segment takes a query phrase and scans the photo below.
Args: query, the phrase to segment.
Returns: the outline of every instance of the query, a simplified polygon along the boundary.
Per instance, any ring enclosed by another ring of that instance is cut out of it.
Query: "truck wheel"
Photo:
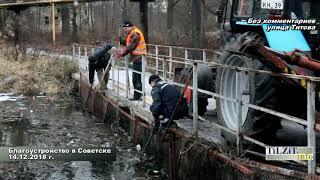
[[[242,96],[242,100],[244,104],[249,103],[270,109],[277,110],[277,107],[279,99],[277,91],[277,82],[275,78],[269,75],[258,73],[247,72],[240,71],[240,90],[245,93]],[[274,116],[260,111],[255,110],[244,105],[242,109],[242,129],[244,134],[250,136],[259,134],[260,140],[267,140],[260,135],[262,134],[269,139],[275,135],[276,131],[281,128],[280,118]],[[217,71],[216,88],[216,92],[226,97],[232,98],[236,98],[236,71],[225,67],[219,67]],[[237,104],[233,102],[216,97],[218,122],[228,128],[234,131],[237,131]],[[248,68],[260,70],[271,70],[258,60],[257,60],[236,54],[225,50],[220,60],[221,64]],[[245,40],[251,39],[255,40],[260,38],[255,34],[245,34],[237,36],[230,41],[225,49],[239,51],[242,42]],[[236,141],[236,136],[222,130],[222,135],[230,145],[234,145]]]

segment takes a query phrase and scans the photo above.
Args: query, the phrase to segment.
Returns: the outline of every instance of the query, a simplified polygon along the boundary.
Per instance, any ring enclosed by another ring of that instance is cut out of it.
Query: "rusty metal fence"
[[[243,152],[242,145],[243,140],[248,141],[260,146],[265,147],[269,145],[245,135],[242,130],[242,107],[246,106],[255,110],[264,112],[302,125],[307,127],[307,146],[313,149],[313,160],[307,161],[309,163],[297,162],[308,166],[308,173],[315,174],[316,172],[316,141],[315,128],[319,129],[315,122],[315,113],[316,115],[315,103],[316,93],[315,88],[315,84],[320,81],[319,77],[297,75],[282,73],[276,73],[272,72],[222,64],[214,60],[220,57],[222,52],[209,51],[205,49],[188,48],[171,46],[167,46],[148,44],[148,53],[142,59],[142,72],[133,71],[133,70],[129,68],[127,57],[123,61],[112,59],[112,73],[111,77],[112,83],[112,90],[117,90],[119,96],[120,94],[120,88],[125,92],[124,97],[128,98],[130,93],[131,88],[135,91],[141,92],[143,94],[142,98],[143,106],[147,103],[146,99],[151,97],[147,96],[145,80],[148,72],[153,72],[162,76],[164,80],[181,87],[184,87],[184,84],[178,83],[173,81],[174,71],[173,73],[174,66],[179,64],[183,66],[192,66],[193,71],[192,76],[193,81],[192,86],[188,87],[192,90],[193,118],[193,135],[198,136],[198,121],[203,121],[211,125],[234,135],[237,137],[237,151],[239,155]],[[250,73],[248,72],[261,73],[268,75],[293,79],[304,80],[307,82],[307,118],[306,120],[273,110],[265,107],[261,107],[254,104],[244,102],[241,97],[242,93],[240,89],[240,74],[241,72]],[[215,98],[220,98],[237,104],[237,127],[235,131],[219,124],[208,120],[203,117],[198,116],[198,109],[197,105],[199,92],[209,95]],[[199,64],[206,64],[213,68],[218,68],[220,67],[227,68],[236,72],[236,97],[227,97],[218,93],[212,92],[198,88],[197,77],[197,71]],[[78,44],[73,44],[73,58],[78,58],[79,62],[79,67],[84,67],[83,64],[86,60],[88,53],[93,51],[96,47]],[[128,75],[130,71],[141,74],[142,78],[142,91],[135,90],[130,85]],[[202,59],[196,60],[189,57],[189,51],[197,51],[202,53]],[[125,70],[126,82],[119,82],[119,70]],[[115,71],[118,70],[118,79],[115,79]],[[87,68],[81,68],[82,71],[87,71]],[[184,53],[175,53],[175,51],[181,51]]]

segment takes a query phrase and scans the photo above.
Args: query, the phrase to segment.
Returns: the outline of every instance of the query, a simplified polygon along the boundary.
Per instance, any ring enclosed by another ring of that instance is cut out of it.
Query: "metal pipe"
[[[130,87],[129,80],[129,73],[128,62],[128,58],[129,57],[125,56],[125,63],[126,77],[125,76],[126,80],[126,89],[125,87],[126,94],[126,98],[130,97],[129,96],[129,85]]]
[[[120,81],[119,79],[120,73],[119,69],[117,69],[117,87],[118,85],[117,92],[117,105],[118,105],[120,98],[120,89],[119,86],[120,88],[120,83],[119,85]],[[119,64],[119,61],[117,61],[117,64]],[[120,120],[118,118],[120,117],[117,117],[117,120]],[[119,111],[116,112],[119,113]]]
[[[202,51],[203,57],[203,61],[206,62],[207,61],[206,52],[205,50]]]
[[[272,115],[286,119],[306,126],[307,125],[307,121],[303,119],[299,118],[289,115],[282,113],[269,109],[262,107],[256,106],[258,105],[248,104],[243,104],[245,105],[249,105],[247,106],[253,109],[261,111]]]
[[[80,60],[81,57],[81,46],[79,46],[78,49],[78,54]]]
[[[155,68],[151,67],[146,67],[146,69],[154,70],[158,70]],[[163,70],[159,70],[158,71],[163,73]]]
[[[316,139],[314,127],[315,127],[315,89],[314,82],[310,81],[308,81],[307,84],[307,120],[308,124],[307,128],[308,142],[308,147],[312,148],[313,156],[313,160],[309,160],[308,163],[308,173],[310,173],[315,174],[316,166]]]
[[[156,72],[157,76],[159,72],[158,71],[159,65],[159,61],[158,57],[159,53],[159,49],[157,45],[155,46],[156,60],[156,70],[157,68]]]
[[[72,47],[72,60],[74,63],[75,53],[75,44],[73,44]],[[80,67],[80,66],[79,65],[79,67]]]
[[[222,67],[232,69],[237,69],[243,71],[250,72],[254,72],[269,75],[276,77],[284,77],[292,79],[303,79],[308,80],[308,79],[316,82],[320,82],[320,78],[318,77],[313,76],[299,75],[283,73],[277,73],[269,71],[261,70],[259,70],[248,68],[233,66],[221,64],[213,61],[211,62],[204,62],[201,60],[195,60],[178,57],[172,57],[176,59],[183,60],[181,61],[171,61],[173,62],[182,64],[199,63],[206,64],[213,67]],[[170,56],[164,55],[157,55],[160,57],[166,57],[168,58]],[[147,54],[147,56],[152,58],[152,54]]]
[[[185,54],[184,61],[188,59],[188,51],[189,50],[185,49]],[[185,66],[186,68],[186,63]]]
[[[251,142],[262,147],[264,147],[269,146],[264,143],[254,139],[248,136],[244,135],[243,134],[243,139]]]
[[[172,48],[170,45],[169,50],[169,78],[172,78],[172,75],[171,74],[173,70],[172,67]]]
[[[145,70],[146,64],[146,56],[144,55],[142,55],[142,93],[143,91],[142,96],[143,106],[144,108],[146,103],[145,101],[145,97],[146,93],[145,88],[145,80],[146,74]]]
[[[192,96],[193,102],[193,108],[192,106],[193,112],[193,135],[196,136],[198,135],[198,104],[198,86],[197,69],[197,65],[195,62],[193,65],[193,82],[192,80],[193,88],[193,98]]]
[[[175,49],[179,49],[194,50],[200,50],[198,51],[203,50],[204,50],[208,52],[214,53],[217,51],[212,51],[207,49],[197,48],[190,48],[178,46],[174,46],[162,45],[151,44],[147,44],[147,46],[156,46],[166,48],[170,48],[170,47]]]
[[[111,72],[112,76],[112,89],[114,92],[115,88],[115,71],[114,73],[115,65],[115,58],[112,58],[112,69],[111,67],[112,74]]]
[[[237,152],[239,157],[241,155],[242,147],[241,141],[242,131],[242,93],[240,87],[240,71],[236,70],[236,85],[237,103]]]
[[[163,77],[164,81],[167,81],[167,77],[166,68],[166,59],[164,59],[163,64],[162,62],[163,68],[162,73],[163,71]]]

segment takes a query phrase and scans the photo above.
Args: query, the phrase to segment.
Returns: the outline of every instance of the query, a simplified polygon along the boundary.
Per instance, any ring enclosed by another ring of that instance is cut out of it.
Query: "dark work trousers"
[[[203,116],[204,116],[205,113],[207,109],[206,109],[208,105],[208,98],[206,97],[199,97],[198,95],[198,115]]]
[[[132,75],[132,82],[135,90],[143,91],[142,90],[142,85],[141,78],[141,74],[140,74],[133,72]],[[142,62],[140,61],[136,61],[138,62],[133,62],[133,70],[140,72],[142,72]],[[140,92],[134,91],[134,99],[140,99],[142,95]]]

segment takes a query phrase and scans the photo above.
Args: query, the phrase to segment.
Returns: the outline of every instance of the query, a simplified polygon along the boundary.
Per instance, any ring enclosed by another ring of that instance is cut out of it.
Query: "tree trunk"
[[[73,14],[72,23],[73,31],[72,36],[73,42],[78,42],[77,33],[77,27],[76,18],[77,16],[76,7],[73,6]]]
[[[70,33],[70,21],[69,6],[68,4],[63,4],[62,7],[61,12],[62,28],[62,36],[64,37],[68,37]]]
[[[174,0],[168,0],[167,11],[167,28],[168,32],[167,37],[167,43],[168,45],[172,45],[173,43],[172,37],[173,31],[173,18],[174,18],[173,14],[174,4]]]
[[[4,26],[4,22],[3,13],[4,9],[0,9],[0,31],[2,31]]]
[[[36,20],[37,24],[37,29],[39,32],[41,25],[41,7],[38,6],[37,9],[37,22]]]
[[[123,0],[122,9],[122,22],[128,19],[127,10],[127,0]]]
[[[20,19],[21,11],[19,10],[15,10],[15,19],[14,36],[14,40],[15,50],[16,52],[15,59],[18,60],[19,54],[20,53],[21,43],[20,38],[21,40],[20,33]]]
[[[93,11],[92,2],[90,2],[89,5],[89,9],[90,15],[89,13],[90,18],[91,30],[91,32],[94,32],[94,24],[93,15]]]
[[[207,16],[208,14],[206,10],[205,9],[206,4],[206,0],[203,0],[203,4],[202,19],[201,34],[201,48],[204,48],[205,38],[206,40],[205,34],[206,30]]]
[[[146,0],[141,0],[140,3],[140,12],[142,28],[143,33],[144,33],[145,40],[148,44],[148,1]]]
[[[200,36],[201,30],[201,2],[198,0],[192,0],[192,47],[195,48],[200,48],[201,42]],[[193,57],[193,58],[198,59],[202,56],[201,55],[199,51],[194,52],[192,53]]]
[[[83,4],[79,3],[79,31],[83,30],[82,29],[82,7],[81,9],[82,5]]]
[[[114,1],[110,1],[112,2],[111,8],[112,6],[111,10],[112,8],[111,14],[110,12],[111,16],[111,32],[114,32],[114,14],[115,16],[114,12],[115,13],[114,9],[115,5],[114,6]]]
[[[105,31],[108,32],[108,18],[109,20],[108,11],[108,1],[103,1],[106,3],[104,4],[106,13],[105,18],[106,18],[105,25]]]
[[[105,16],[105,31],[108,32],[108,1],[104,1]]]

